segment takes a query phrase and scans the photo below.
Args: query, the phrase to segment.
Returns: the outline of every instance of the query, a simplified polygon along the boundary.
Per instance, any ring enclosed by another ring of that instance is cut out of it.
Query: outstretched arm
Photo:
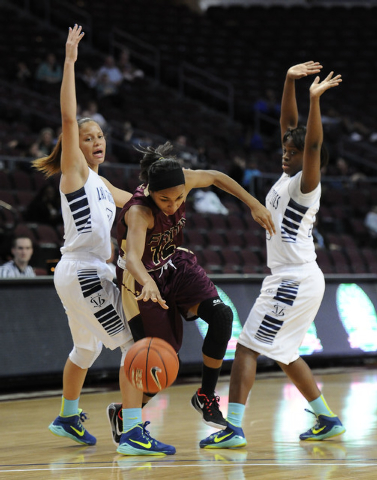
[[[295,81],[309,75],[319,73],[323,66],[318,62],[309,61],[304,63],[293,66],[288,69],[284,85],[281,104],[281,114],[280,118],[281,136],[282,139],[288,128],[293,128],[297,127],[298,121],[298,111],[295,90]]]
[[[127,212],[124,219],[128,227],[126,246],[126,268],[142,287],[142,291],[136,299],[146,301],[151,300],[159,303],[162,308],[167,309],[166,301],[162,298],[159,290],[153,278],[150,276],[141,260],[144,253],[146,233],[151,224],[154,220],[150,209],[139,205],[133,205]]]
[[[245,203],[250,208],[253,219],[257,222],[272,235],[276,233],[274,224],[270,213],[262,204],[235,181],[227,175],[221,172],[214,170],[184,170],[186,182],[186,190],[187,194],[192,188],[204,188],[213,185],[228,193],[233,195]]]
[[[76,117],[77,113],[77,105],[75,83],[75,72],[74,68],[78,52],[78,45],[84,35],[80,26],[75,25],[72,29],[70,26],[66,46],[66,51],[63,74],[60,96],[62,125],[62,156],[61,161],[62,181],[61,188],[64,193],[68,193],[77,190],[83,186],[88,175],[88,167],[84,156],[79,146],[79,134],[77,121]]]
[[[321,83],[318,75],[310,87],[310,105],[307,124],[307,130],[305,140],[301,185],[301,192],[308,193],[314,190],[320,181],[320,175],[321,149],[323,141],[323,130],[321,118],[320,103],[320,98],[323,93],[329,89],[337,86],[342,82],[341,75],[332,76],[334,72],[331,72]]]

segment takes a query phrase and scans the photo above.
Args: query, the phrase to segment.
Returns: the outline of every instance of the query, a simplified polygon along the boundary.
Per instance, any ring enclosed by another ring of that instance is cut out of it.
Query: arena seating
[[[374,34],[377,24],[376,7],[268,7],[212,7],[200,17],[185,6],[159,0],[123,1],[108,0],[106,6],[99,0],[90,5],[93,30],[100,33],[93,38],[94,51],[83,46],[81,60],[83,65],[90,64],[96,69],[110,48],[109,25],[115,26],[160,49],[161,55],[161,85],[149,78],[124,90],[120,106],[106,101],[100,102],[101,111],[109,121],[113,140],[108,159],[121,168],[106,169],[106,175],[116,186],[133,189],[140,183],[135,169],[125,172],[123,165],[137,164],[138,156],[122,142],[122,124],[128,119],[140,130],[172,140],[182,133],[187,135],[190,146],[196,147],[199,139],[205,140],[210,166],[226,171],[229,166],[232,154],[240,149],[259,158],[262,172],[279,173],[279,143],[270,131],[264,152],[245,148],[245,132],[250,125],[254,127],[253,103],[264,96],[266,89],[271,88],[280,93],[285,72],[292,61],[292,51],[299,62],[312,58],[323,62],[325,69],[333,69],[342,73],[344,78],[340,96],[330,91],[326,101],[337,111],[362,121],[369,128],[374,129],[375,79],[370,66],[377,44]],[[31,2],[29,15],[22,15],[22,2],[14,1],[12,7],[2,4],[0,8],[2,62],[0,69],[0,155],[24,155],[23,146],[32,144],[43,126],[59,127],[59,98],[55,91],[40,92],[37,84],[21,85],[13,80],[18,61],[27,61],[32,72],[48,51],[54,51],[59,59],[63,58],[66,29],[57,18],[49,27],[40,22],[43,16],[38,2]],[[377,260],[374,250],[375,242],[364,225],[363,220],[368,210],[377,204],[377,190],[375,182],[324,185],[318,228],[324,237],[325,249],[318,249],[318,262],[326,273],[377,273]],[[265,273],[265,234],[241,203],[224,197],[223,202],[229,210],[228,216],[199,214],[189,207],[185,240],[188,247],[196,251],[210,272]],[[180,97],[178,90],[178,68],[181,61],[186,61],[232,83],[235,88],[235,120],[229,119],[219,105],[208,105],[206,97],[198,94],[195,99]],[[62,243],[61,228],[56,227],[59,237],[53,241],[40,226],[24,225],[23,213],[29,200],[45,182],[42,176],[23,168],[0,170],[0,199],[14,206],[20,215],[20,224],[32,229],[38,249],[45,244],[53,244],[55,249]],[[368,160],[369,164],[360,163],[369,179],[376,175],[373,163],[377,165],[377,156],[371,144],[365,151],[364,142],[350,142],[342,129],[333,146],[333,161],[337,154],[338,142],[342,139],[343,153],[350,158]],[[292,18],[304,26],[297,41],[295,33],[285,27]],[[84,84],[77,82],[78,94],[87,97]],[[297,99],[307,105],[307,95],[300,91]],[[1,222],[9,223],[12,217],[2,211]],[[267,180],[260,196],[261,202],[270,185]],[[18,144],[13,149],[9,146],[14,140]],[[224,251],[232,262],[224,260]]]

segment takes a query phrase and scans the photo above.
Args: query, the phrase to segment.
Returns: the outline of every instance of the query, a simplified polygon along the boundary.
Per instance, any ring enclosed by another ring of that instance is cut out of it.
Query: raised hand
[[[310,88],[310,97],[319,97],[327,90],[334,87],[338,86],[342,81],[341,74],[334,76],[334,72],[330,72],[328,76],[321,82],[319,76],[316,77]]]
[[[319,73],[323,67],[319,62],[309,61],[304,63],[298,64],[293,66],[288,69],[287,76],[290,79],[295,80],[314,74]]]
[[[66,61],[76,62],[77,58],[78,50],[78,45],[84,35],[84,32],[82,32],[82,27],[75,24],[74,28],[69,27],[69,31],[68,36],[66,43]]]

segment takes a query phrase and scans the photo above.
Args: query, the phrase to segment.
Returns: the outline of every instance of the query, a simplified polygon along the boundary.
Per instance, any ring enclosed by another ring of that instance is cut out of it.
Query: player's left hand
[[[321,82],[319,76],[316,77],[314,81],[310,87],[310,97],[319,97],[327,90],[334,87],[338,86],[342,81],[341,75],[339,74],[334,76],[334,72],[333,71]]]

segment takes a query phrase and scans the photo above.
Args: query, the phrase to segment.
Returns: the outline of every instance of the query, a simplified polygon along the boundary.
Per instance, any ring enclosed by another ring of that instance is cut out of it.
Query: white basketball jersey
[[[270,269],[283,265],[301,264],[311,262],[315,260],[316,256],[312,232],[314,222],[319,209],[321,192],[321,185],[319,184],[315,190],[307,194],[302,194],[300,188],[302,172],[298,172],[295,176],[291,177],[284,173],[280,178],[273,186],[267,195],[266,200],[266,207],[271,213],[277,232],[271,237],[267,232],[267,264]]]
[[[116,206],[113,198],[107,187],[98,174],[89,169],[89,176],[84,186],[77,191],[69,194],[64,194],[60,190],[62,214],[64,223],[65,239],[64,245],[61,249],[61,253],[72,252],[82,252],[91,253],[101,258],[105,261],[111,256],[111,230],[116,214]]]

